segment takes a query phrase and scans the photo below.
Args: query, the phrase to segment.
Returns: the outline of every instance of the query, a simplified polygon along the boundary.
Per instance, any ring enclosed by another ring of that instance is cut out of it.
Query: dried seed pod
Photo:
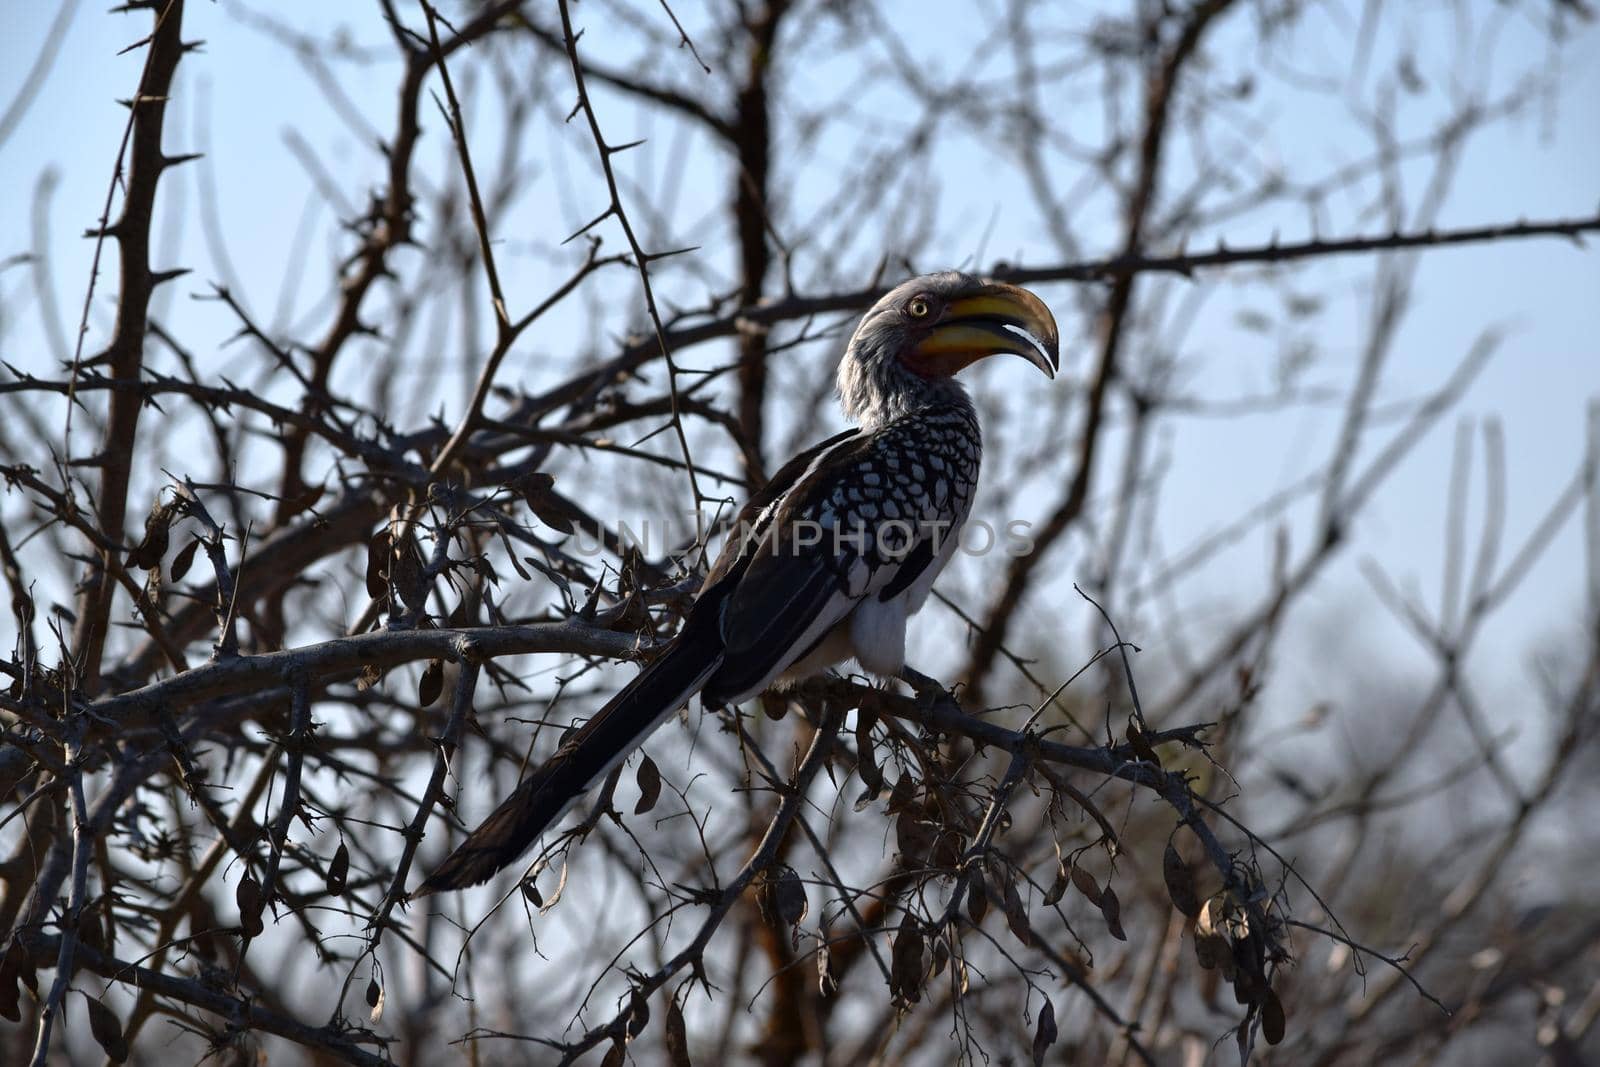
[[[554,477],[547,473],[537,472],[525,476],[514,485],[529,509],[543,524],[564,535],[571,535],[576,529],[575,520],[581,515],[553,492]]]
[[[343,894],[347,883],[349,868],[349,851],[347,846],[342,840],[329,866],[326,877],[326,888],[329,895],[337,897]]]
[[[117,1063],[125,1062],[129,1053],[129,1048],[116,1013],[102,1001],[85,995],[91,1032],[96,1042],[110,1059]]]
[[[665,1023],[664,1042],[671,1067],[691,1067],[686,1026],[681,1007],[675,998],[670,998]]]
[[[761,694],[758,700],[763,712],[771,721],[781,721],[786,715],[790,700],[784,695],[768,691]]]
[[[369,596],[376,600],[384,599],[387,594],[387,579],[390,550],[390,533],[387,526],[375,533],[369,541],[365,577],[365,586]]]
[[[883,774],[875,759],[874,747],[871,734],[877,718],[876,714],[863,710],[858,711],[857,732],[858,774],[863,783],[875,798],[883,785]]]
[[[280,522],[285,521],[309,510],[322,498],[326,491],[326,485],[319,485],[306,488],[303,492],[291,498],[283,502],[283,512]]]
[[[197,549],[200,543],[198,539],[191,539],[187,545],[179,551],[172,561],[170,568],[171,580],[175,582],[181,580],[186,574],[194,561]]]
[[[641,815],[651,810],[656,804],[661,794],[662,784],[658,767],[648,755],[642,755],[636,774],[636,781],[640,794],[634,810],[634,815]]]
[[[443,660],[431,660],[423,671],[418,688],[418,703],[421,708],[430,707],[437,701],[442,692],[444,669]]]
[[[402,542],[395,544],[390,561],[390,574],[394,588],[404,605],[412,611],[420,614],[424,611],[430,586],[425,576],[422,555],[413,537],[408,537]]]
[[[818,945],[816,956],[819,994],[825,998],[834,995],[838,989],[837,975],[832,966],[831,954],[825,941]]]
[[[0,1017],[12,1022],[20,1022],[20,1005],[19,972],[9,952],[0,962]]]
[[[648,1024],[650,1013],[647,996],[636,987],[631,991],[627,1027],[627,1032],[630,1039],[638,1037]]]
[[[1065,864],[1058,857],[1057,866],[1057,874],[1051,886],[1046,892],[1043,899],[1044,905],[1052,907],[1058,903],[1064,894],[1067,886],[1071,880]]]
[[[938,828],[935,824],[921,817],[921,813],[913,811],[902,814],[896,818],[897,846],[900,854],[906,861],[921,865],[926,859],[933,845]]]
[[[1070,877],[1075,888],[1092,903],[1098,906],[1101,902],[1102,894],[1101,888],[1092,875],[1083,868],[1075,865],[1071,868]]]
[[[128,554],[127,561],[130,568],[150,569],[159,567],[169,545],[170,535],[170,524],[174,514],[172,508],[160,502],[159,498],[146,519],[144,536],[139,545]]]
[[[916,782],[909,773],[903,773],[897,779],[891,791],[887,807],[890,814],[899,814],[903,812],[913,810],[915,805],[917,788]]]
[[[892,952],[890,987],[891,993],[908,1001],[918,1000],[923,976],[924,938],[911,917],[907,916],[896,935]]]
[[[1035,1067],[1040,1067],[1044,1063],[1046,1054],[1049,1048],[1059,1037],[1052,1003],[1046,999],[1039,1015],[1032,1047],[1032,1062]]]
[[[1120,901],[1114,889],[1108,884],[1102,891],[1099,907],[1106,922],[1108,931],[1118,940],[1127,941],[1127,936],[1120,922]]]
[[[1125,731],[1126,738],[1135,753],[1140,759],[1151,763],[1160,766],[1160,760],[1143,730],[1138,727],[1134,722],[1130,721]]]
[[[988,911],[989,903],[985,877],[980,867],[974,864],[967,873],[964,880],[966,888],[966,900],[968,915],[974,926],[980,926]]]
[[[774,912],[781,923],[793,927],[803,921],[808,910],[808,901],[803,882],[793,868],[785,867],[772,887]]]
[[[1274,991],[1269,987],[1266,991],[1260,1008],[1262,1033],[1269,1045],[1277,1045],[1283,1040],[1286,1030],[1286,1015],[1281,1001]]]
[[[1175,908],[1186,917],[1195,918],[1200,912],[1200,903],[1196,889],[1193,872],[1184,861],[1175,846],[1169,840],[1163,856],[1163,875],[1170,898]]]
[[[369,1018],[370,1022],[375,1025],[381,1021],[386,1005],[386,991],[374,977],[370,980],[367,992],[367,1001],[370,1007]]]
[[[1018,892],[1014,881],[1007,881],[1003,895],[1003,905],[1008,925],[1015,937],[1025,946],[1032,946],[1032,934],[1025,907]]]
[[[241,929],[246,937],[253,938],[260,936],[264,930],[262,915],[264,907],[264,900],[260,885],[253,877],[247,874],[239,883],[236,889],[236,904],[239,912]]]

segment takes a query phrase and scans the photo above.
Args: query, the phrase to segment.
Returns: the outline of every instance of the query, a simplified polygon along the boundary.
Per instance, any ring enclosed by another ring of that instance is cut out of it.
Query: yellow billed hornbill
[[[955,548],[977,486],[982,442],[975,409],[954,374],[980,358],[999,353],[1019,354],[1052,378],[1059,364],[1057,327],[1046,305],[1028,290],[953,271],[912,278],[881,298],[859,322],[837,370],[843,412],[859,425],[796,456],[748,501],[679,633],[667,649],[533,772],[421,885],[418,895],[480,884],[519,857],[588,790],[698,692],[709,705],[734,705],[774,685],[800,680],[852,657],[867,671],[890,677],[903,671],[907,617],[919,610]]]

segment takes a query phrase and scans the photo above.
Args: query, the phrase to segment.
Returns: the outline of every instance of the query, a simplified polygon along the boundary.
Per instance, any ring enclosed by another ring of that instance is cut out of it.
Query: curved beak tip
[[[1044,355],[1044,363],[1039,367],[1052,381],[1060,369],[1059,344],[1057,336],[1051,335],[1038,339],[1038,344]]]
[[[1006,283],[992,283],[994,289],[1016,307],[1016,316],[1011,325],[1025,334],[1042,358],[1025,357],[1053,380],[1060,368],[1058,327],[1047,304],[1029,289]]]

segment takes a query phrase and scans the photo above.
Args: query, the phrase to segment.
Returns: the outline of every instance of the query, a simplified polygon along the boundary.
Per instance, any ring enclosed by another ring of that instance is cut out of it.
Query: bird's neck
[[[927,378],[916,374],[894,361],[866,361],[847,358],[840,366],[838,386],[841,405],[846,416],[857,422],[863,431],[869,433],[902,417],[923,409],[941,406],[972,407],[964,386],[951,378]]]

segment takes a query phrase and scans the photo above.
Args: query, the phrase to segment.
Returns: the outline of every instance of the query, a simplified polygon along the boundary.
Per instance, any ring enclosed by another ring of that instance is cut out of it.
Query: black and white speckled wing
[[[734,702],[762,689],[825,637],[864,601],[909,598],[908,611],[915,611],[954,546],[958,529],[970,510],[981,459],[981,436],[972,410],[952,403],[919,410],[825,452],[764,514],[765,529],[722,609],[723,663],[704,688],[708,699]]]

